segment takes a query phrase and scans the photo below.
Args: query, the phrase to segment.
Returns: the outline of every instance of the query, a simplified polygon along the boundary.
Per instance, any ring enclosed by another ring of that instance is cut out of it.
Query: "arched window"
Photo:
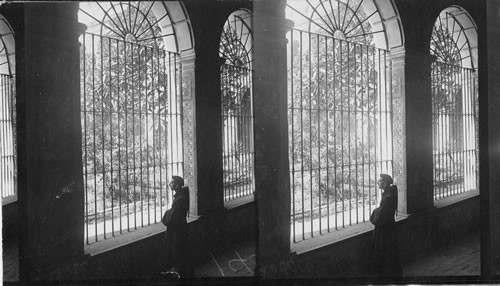
[[[227,201],[253,194],[254,190],[254,150],[253,146],[252,73],[252,53],[253,37],[251,28],[252,20],[250,12],[242,9],[231,14],[224,25],[220,42],[219,54],[223,61],[221,68],[221,92],[223,141],[223,170],[224,200]]]
[[[17,200],[17,176],[16,135],[15,83],[15,49],[14,34],[12,28],[4,17],[0,14],[0,187],[2,198],[2,204],[6,204]]]
[[[368,0],[314,0],[309,1],[289,0],[287,7],[287,18],[295,22],[295,27],[288,35],[288,102],[289,152],[291,187],[291,234],[293,243],[367,221],[372,211],[379,201],[379,192],[376,182],[380,173],[392,174],[392,90],[390,84],[391,64],[388,51],[390,45],[377,1]],[[391,7],[392,2],[386,0],[382,8]]]
[[[434,199],[437,200],[478,188],[478,158],[477,129],[478,125],[477,82],[477,32],[476,27],[469,15],[462,8],[453,6],[442,11],[439,15],[433,28],[430,45],[430,53],[435,57],[432,66],[433,143]]]
[[[79,21],[87,25],[87,31],[81,38],[81,109],[83,161],[85,199],[85,230],[86,242],[90,243],[159,222],[172,199],[168,186],[171,175],[183,175],[182,101],[180,76],[182,71],[178,53],[182,50],[183,42],[178,41],[176,21],[171,17],[170,9],[174,6],[179,8],[179,3],[129,1],[125,2],[84,2],[80,4]],[[182,14],[180,9],[176,13],[177,22]]]

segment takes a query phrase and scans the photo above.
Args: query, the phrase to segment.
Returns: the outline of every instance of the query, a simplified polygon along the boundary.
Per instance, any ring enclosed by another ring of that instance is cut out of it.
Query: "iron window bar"
[[[292,203],[292,241],[296,242],[367,221],[372,210],[377,204],[380,195],[375,181],[379,173],[392,173],[392,113],[391,64],[387,51],[370,46],[351,42],[330,36],[293,29],[289,34],[288,56],[289,54],[288,93],[289,136]]]
[[[15,77],[7,74],[0,74],[0,185],[2,200],[3,204],[17,200],[17,167],[16,144],[16,123],[15,116],[16,112],[15,103]]]
[[[331,1],[327,0],[306,0],[306,2],[287,4],[287,18],[293,19],[297,28],[288,33],[288,100],[291,195],[292,224],[291,239],[297,242],[367,221],[380,196],[376,182],[378,174],[382,172],[392,174],[392,113],[391,62],[386,50],[374,47],[375,43],[388,45],[383,27],[371,26],[380,16],[375,6],[369,4],[370,0]]]
[[[372,30],[373,26],[369,22],[373,20],[379,13],[377,9],[367,12],[362,7],[371,0],[354,0],[346,1],[324,0],[306,0],[302,7],[296,7],[290,3],[286,6],[295,14],[299,15],[296,25],[297,29],[329,36],[340,39],[367,45],[371,45],[373,41],[373,35],[380,33],[385,36],[385,30],[381,29]]]
[[[433,99],[433,121],[434,197],[435,201],[441,199],[468,191],[477,189],[478,171],[477,124],[477,91],[475,74],[474,70],[435,61],[432,65]]]
[[[434,199],[439,200],[478,188],[478,153],[477,134],[478,120],[477,111],[478,107],[477,100],[477,80],[471,55],[471,45],[462,23],[451,13],[443,11],[438,17],[434,26],[431,38],[430,53],[436,58],[432,64],[431,80],[432,92],[433,161],[433,173]]]
[[[81,101],[83,165],[84,176],[85,226],[85,242],[89,244],[159,222],[164,212],[173,199],[168,187],[169,176],[183,175],[182,92],[180,77],[182,69],[178,53],[166,52],[158,24],[167,14],[157,19],[150,13],[154,2],[99,2],[91,8],[89,3],[79,10],[94,22],[81,37]]]
[[[8,204],[17,200],[17,149],[16,135],[17,131],[16,124],[16,90],[15,85],[16,81],[15,72],[15,41],[13,29],[4,17],[0,14],[0,25],[2,32],[0,35],[0,53],[1,57],[0,64],[0,191],[2,199],[2,205]]]

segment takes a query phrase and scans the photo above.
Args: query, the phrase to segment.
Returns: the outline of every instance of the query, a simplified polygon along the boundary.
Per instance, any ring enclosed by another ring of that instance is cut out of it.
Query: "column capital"
[[[284,19],[274,16],[268,16],[264,11],[262,14],[254,17],[254,31],[253,31],[255,35],[261,35],[270,34],[274,36],[279,35],[284,35],[291,30],[294,26],[294,22],[288,19]],[[260,19],[259,16],[269,21],[255,21],[255,19]]]
[[[393,65],[404,65],[405,61],[406,53],[406,51],[404,47],[399,47],[390,50],[390,56],[393,63]]]
[[[275,12],[285,8],[286,4],[285,0],[282,9],[280,5],[283,3],[275,3],[275,6],[279,6],[278,8],[274,7],[267,7],[270,5],[271,1],[256,1],[254,6],[254,10],[253,14],[254,18],[253,25],[253,29],[254,35],[264,34],[268,34],[279,37],[283,36],[293,28],[294,22],[284,17],[284,13],[277,13]]]
[[[180,60],[183,65],[183,68],[194,68],[196,56],[195,50],[193,49],[189,49],[191,50],[187,50],[180,53]]]

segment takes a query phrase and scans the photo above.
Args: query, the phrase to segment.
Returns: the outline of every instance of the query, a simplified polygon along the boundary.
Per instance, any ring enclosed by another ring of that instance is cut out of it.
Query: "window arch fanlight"
[[[295,22],[295,27],[288,34],[288,116],[291,199],[291,238],[294,243],[368,221],[372,210],[377,206],[380,196],[376,181],[380,173],[392,174],[392,111],[391,64],[388,49],[400,46],[403,42],[400,31],[387,32],[387,27],[399,27],[399,19],[391,1],[353,0],[312,0],[306,1],[288,0],[285,16]]]
[[[224,25],[221,36],[221,40],[219,48],[219,56],[223,59],[225,64],[229,64],[235,66],[240,66],[248,68],[246,69],[251,69],[252,59],[253,39],[253,35],[251,27],[252,25],[252,17],[250,12],[246,10],[239,10],[234,12],[229,16]]]
[[[232,13],[226,21],[222,30],[219,48],[219,55],[223,61],[221,68],[221,101],[223,137],[223,178],[224,200],[228,201],[253,194],[254,190],[254,166],[253,117],[252,102],[253,98],[252,83],[252,50],[253,46],[252,21],[252,14],[246,10],[239,10]]]
[[[288,0],[287,9],[287,17],[295,22],[295,28],[306,31],[329,35],[336,38],[367,45],[373,45],[378,48],[388,50],[397,47],[403,46],[403,38],[402,25],[396,8],[393,1],[379,0],[313,0],[306,1],[296,0]]]
[[[168,51],[179,53],[193,48],[194,46],[191,25],[183,5],[177,1],[152,1],[144,2],[140,1],[118,2],[81,2],[80,7],[79,20],[84,23],[91,23],[88,27],[88,31],[92,31],[95,33],[100,29],[100,34],[104,33],[116,38],[120,38],[125,40],[149,45],[153,42],[157,42],[157,46],[163,40],[163,48]]]
[[[432,91],[433,153],[433,163],[434,199],[438,200],[478,188],[478,129],[477,52],[477,29],[469,14],[459,6],[453,6],[443,10],[437,18],[433,28],[430,44],[430,52],[435,59],[432,65],[431,83]]]
[[[478,59],[477,58],[477,28],[469,14],[464,10],[456,5],[443,10],[439,15],[433,27],[430,46],[431,54],[435,56],[437,60],[441,62],[460,66],[473,69],[477,68]]]
[[[179,57],[179,52],[192,48],[189,21],[184,17],[182,5],[177,2],[154,2],[129,1],[125,2],[80,2],[79,21],[87,25],[87,31],[80,37],[81,47],[81,108],[83,163],[85,198],[85,239],[87,244],[160,222],[162,215],[172,198],[168,188],[169,178],[173,175],[183,175],[182,100],[181,80],[182,66]]]
[[[16,112],[15,105],[15,47],[14,34],[13,30],[4,16],[0,15],[0,135],[0,186],[2,198],[2,204],[6,204],[17,200],[17,175],[16,136],[16,123],[15,116]]]
[[[15,73],[15,46],[14,33],[12,28],[6,19],[0,14],[0,46],[1,44],[0,51],[0,73],[9,75],[13,76]]]

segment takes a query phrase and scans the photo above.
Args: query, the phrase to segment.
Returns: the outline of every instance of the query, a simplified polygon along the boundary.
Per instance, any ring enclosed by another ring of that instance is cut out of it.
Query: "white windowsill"
[[[17,202],[17,195],[13,195],[15,196],[11,196],[3,198],[2,199],[2,206],[16,202]]]
[[[166,228],[161,222],[135,230],[129,232],[125,232],[121,234],[115,234],[115,237],[107,238],[107,239],[92,243],[88,245],[85,245],[84,250],[85,254],[89,254],[91,256],[95,256],[133,243],[152,236],[156,235],[165,231]],[[188,219],[188,224],[199,219],[199,216],[189,216]]]
[[[448,206],[456,203],[479,195],[480,194],[479,190],[475,189],[477,190],[473,190],[462,193],[461,194],[453,195],[449,197],[434,201],[434,205],[436,208],[440,208]]]
[[[254,194],[250,194],[252,195],[249,195],[225,202],[224,205],[225,209],[230,210],[246,204],[250,203],[254,201]]]
[[[374,225],[369,222],[364,222],[359,224],[347,227],[343,229],[337,230],[333,230],[329,233],[321,235],[317,237],[304,240],[296,243],[292,243],[291,248],[291,252],[294,252],[298,255],[303,254],[317,249],[322,248],[347,239],[372,231],[374,229]],[[406,215],[397,214],[396,218],[396,222],[404,220],[409,217]]]

